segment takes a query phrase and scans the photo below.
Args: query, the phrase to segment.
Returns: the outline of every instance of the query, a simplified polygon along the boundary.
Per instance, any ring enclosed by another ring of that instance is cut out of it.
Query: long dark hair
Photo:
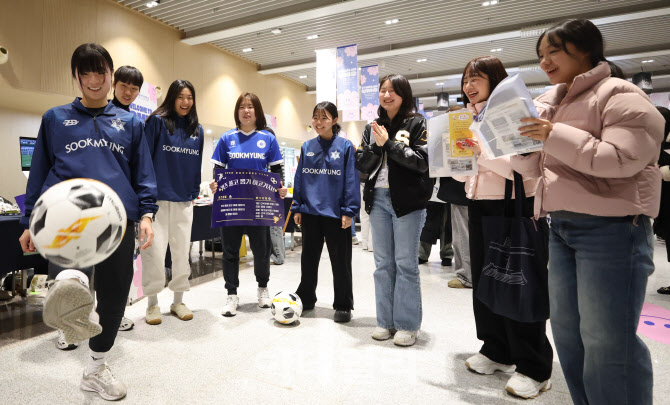
[[[319,111],[324,111],[331,115],[332,118],[334,119],[338,118],[338,111],[336,105],[328,101],[324,101],[319,103],[314,107],[312,117]],[[341,128],[340,124],[334,124],[332,127],[333,134],[336,134],[340,132]]]
[[[491,93],[495,89],[500,82],[508,76],[503,64],[497,57],[491,56],[481,57],[475,58],[468,62],[465,66],[461,80],[461,92],[463,103],[466,106],[470,101],[463,89],[464,85],[464,81],[466,77],[481,76],[483,74],[487,75]]]
[[[243,92],[238,98],[235,105],[234,118],[237,128],[241,128],[241,122],[239,118],[239,109],[242,102],[244,98],[249,98],[254,108],[254,112],[256,117],[256,130],[263,130],[267,128],[267,123],[262,106],[260,100],[256,94],[248,92]]]
[[[189,112],[185,118],[187,123],[186,133],[190,136],[199,134],[198,133],[199,122],[196,107],[196,93],[194,87],[189,81],[178,79],[173,82],[170,86],[163,102],[150,116],[156,115],[163,118],[166,127],[169,133],[173,135],[175,128],[175,120],[179,117],[175,109],[175,103],[179,95],[184,88],[188,88],[192,94],[193,100],[193,104]]]
[[[399,74],[391,74],[382,78],[379,83],[380,92],[383,85],[386,81],[389,81],[397,95],[402,98],[402,103],[398,112],[393,120],[401,122],[412,116],[416,116],[417,109],[409,81],[403,76]],[[385,109],[380,105],[378,109],[379,121],[382,124],[391,122]]]
[[[566,43],[572,43],[580,52],[588,53],[592,68],[599,64],[598,63],[607,61],[604,55],[604,42],[603,37],[599,29],[590,20],[582,19],[573,19],[564,21],[553,26],[539,36],[536,46],[536,52],[539,58],[539,50],[542,39],[546,37],[550,45],[562,50],[570,55],[566,47]]]

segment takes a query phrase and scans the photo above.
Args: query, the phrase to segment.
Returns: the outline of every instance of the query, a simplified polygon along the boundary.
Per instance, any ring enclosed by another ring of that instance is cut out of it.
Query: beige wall
[[[311,110],[315,102],[315,96],[306,93],[304,86],[276,75],[264,76],[257,73],[255,65],[208,44],[190,46],[180,42],[181,35],[179,31],[119,5],[111,0],[0,0],[0,44],[9,50],[9,62],[0,67],[0,194],[9,198],[25,192],[25,179],[20,172],[18,145],[18,136],[36,136],[40,117],[48,108],[69,102],[78,94],[70,72],[70,57],[75,47],[85,42],[99,42],[110,52],[116,66],[133,65],[141,70],[147,82],[160,86],[165,94],[171,82],[177,78],[191,81],[196,88],[198,115],[203,126],[209,125],[230,128],[235,126],[233,114],[234,104],[241,91],[251,91],[261,98],[265,112],[278,117],[277,135],[281,138],[302,141],[310,138],[305,129],[311,122]],[[214,133],[206,138],[203,168],[203,181],[212,177],[207,157],[211,155],[212,138],[221,134]]]

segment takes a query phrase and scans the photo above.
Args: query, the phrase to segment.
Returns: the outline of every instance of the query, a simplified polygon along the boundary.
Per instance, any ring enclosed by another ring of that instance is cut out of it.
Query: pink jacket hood
[[[541,117],[553,122],[553,128],[548,137],[543,151],[524,157],[513,157],[511,163],[514,169],[527,176],[541,175],[541,181],[538,185],[535,204],[535,215],[543,215],[556,211],[567,211],[602,216],[623,216],[644,214],[654,218],[658,214],[660,199],[661,175],[656,163],[658,159],[664,128],[664,120],[644,92],[628,81],[610,77],[611,72],[608,63],[602,62],[594,68],[575,78],[569,90],[565,84],[560,84],[536,99],[536,103],[542,104]]]

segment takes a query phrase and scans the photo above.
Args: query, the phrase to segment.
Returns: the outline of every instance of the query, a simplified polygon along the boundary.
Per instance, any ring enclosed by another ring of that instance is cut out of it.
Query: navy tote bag
[[[514,182],[507,179],[505,193],[505,216],[486,216],[482,218],[485,251],[484,264],[475,296],[493,312],[504,317],[521,322],[537,322],[546,321],[549,317],[548,279],[548,226],[546,218],[535,219],[523,217],[523,213],[530,211],[523,204],[528,205],[521,175],[514,171]],[[516,198],[511,199],[513,187]]]

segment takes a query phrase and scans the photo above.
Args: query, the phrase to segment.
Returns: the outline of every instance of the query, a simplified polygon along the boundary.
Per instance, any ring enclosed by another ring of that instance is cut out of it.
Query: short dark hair
[[[574,19],[564,21],[553,26],[539,36],[536,46],[536,53],[539,58],[539,50],[542,39],[546,37],[550,45],[562,50],[569,54],[566,47],[566,43],[571,43],[580,51],[588,54],[592,67],[595,67],[599,62],[607,61],[604,55],[604,48],[605,46],[602,34],[598,28],[590,20],[582,19]]]
[[[412,116],[415,116],[417,110],[415,98],[413,96],[411,86],[408,80],[403,76],[399,74],[391,74],[382,78],[379,83],[379,87],[380,91],[385,81],[389,81],[397,95],[402,98],[402,103],[399,110],[394,119],[403,120]],[[378,109],[378,114],[380,122],[391,122],[385,109],[380,105]]]
[[[189,81],[177,79],[170,86],[163,102],[150,116],[155,115],[162,117],[169,133],[173,135],[175,128],[175,120],[178,116],[175,110],[175,104],[178,97],[184,88],[188,88],[192,94],[193,100],[193,104],[189,112],[186,117],[187,125],[186,131],[190,136],[199,134],[198,133],[199,122],[196,107],[196,93],[194,87]]]
[[[115,85],[118,81],[125,83],[136,86],[141,88],[144,81],[142,73],[136,67],[126,65],[119,68],[114,72],[113,84]]]
[[[239,109],[242,102],[244,98],[249,98],[254,108],[256,119],[256,130],[263,130],[267,127],[267,123],[261,103],[259,98],[255,94],[248,92],[243,92],[238,98],[235,105],[234,118],[237,128],[241,128],[241,123],[239,117]]]
[[[488,76],[489,84],[491,93],[495,89],[500,82],[508,76],[503,64],[497,57],[491,56],[477,57],[473,59],[466,64],[461,80],[461,92],[463,103],[466,107],[470,101],[463,89],[464,81],[466,77],[481,76],[482,73]]]
[[[113,61],[110,55],[106,49],[100,45],[95,43],[85,43],[76,48],[71,58],[71,67],[72,77],[75,78],[77,73],[82,74],[92,72],[103,74],[109,72],[113,72]]]
[[[319,111],[324,111],[331,115],[332,118],[334,119],[338,118],[338,111],[336,105],[328,101],[324,101],[319,103],[314,107],[312,117]],[[332,127],[333,134],[336,134],[340,132],[341,128],[340,124],[334,124]]]

